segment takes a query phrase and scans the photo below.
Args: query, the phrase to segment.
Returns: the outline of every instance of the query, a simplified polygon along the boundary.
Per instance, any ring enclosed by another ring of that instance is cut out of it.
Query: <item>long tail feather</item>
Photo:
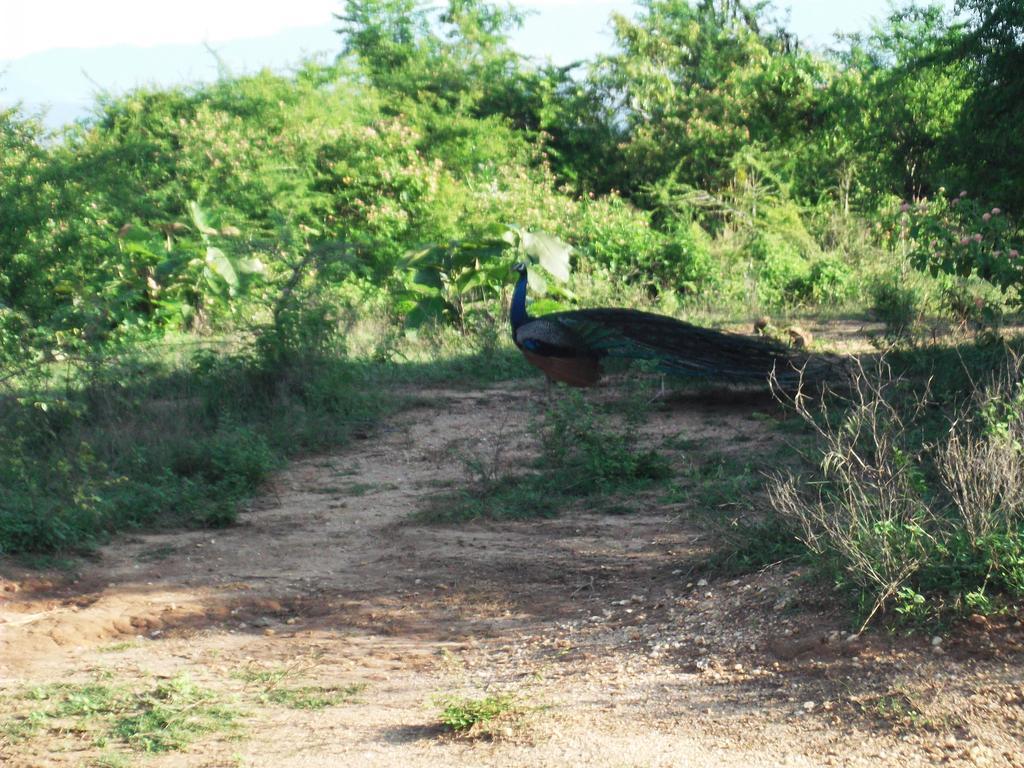
[[[668,317],[629,309],[586,309],[545,315],[543,319],[563,323],[576,331],[592,350],[602,355],[655,361],[659,369],[670,374],[705,377],[739,381],[765,381],[773,371],[781,382],[793,379],[801,362],[784,347],[773,341],[707,329]]]

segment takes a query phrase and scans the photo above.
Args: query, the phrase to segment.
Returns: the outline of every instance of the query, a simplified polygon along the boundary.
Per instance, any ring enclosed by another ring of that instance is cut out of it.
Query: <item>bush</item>
[[[873,282],[869,287],[869,294],[872,302],[871,309],[875,317],[885,324],[886,335],[895,339],[903,338],[909,335],[923,313],[924,298],[920,289],[912,284],[908,284],[894,275],[886,275]]]
[[[754,261],[756,281],[757,299],[760,306],[767,308],[800,303],[807,291],[811,275],[810,265],[793,243],[778,235],[768,232],[758,232],[752,239],[749,246],[749,252]]]
[[[928,401],[927,391],[912,394],[915,383],[898,380],[884,363],[870,373],[858,368],[852,380],[852,394],[842,412],[810,412],[803,396],[793,400],[795,408],[821,439],[821,464],[810,484],[791,476],[777,476],[768,491],[775,510],[799,528],[803,542],[822,567],[829,569],[840,582],[852,585],[860,596],[866,623],[879,611],[890,605],[897,613],[919,621],[967,610],[985,612],[996,609],[999,596],[1024,597],[1024,370],[1023,358],[1010,354],[1001,372],[979,387],[931,451],[919,447]]]

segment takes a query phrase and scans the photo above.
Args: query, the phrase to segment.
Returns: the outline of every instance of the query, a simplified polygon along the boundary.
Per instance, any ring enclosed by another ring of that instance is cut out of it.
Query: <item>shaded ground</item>
[[[834,592],[784,563],[738,578],[715,578],[696,570],[715,545],[685,493],[652,492],[631,501],[632,514],[600,515],[579,508],[553,520],[430,526],[409,521],[430,495],[467,481],[467,457],[500,468],[530,454],[531,442],[519,412],[541,392],[497,387],[479,392],[438,390],[432,406],[402,413],[387,428],[341,453],[295,462],[230,530],[157,533],[119,540],[71,579],[46,580],[8,571],[0,585],[0,718],[25,713],[24,690],[52,681],[163,679],[186,671],[194,680],[236,702],[244,714],[241,734],[208,736],[182,751],[128,759],[158,766],[479,766],[1024,765],[1024,630],[1011,620],[965,624],[934,646],[928,637],[899,638],[877,633],[853,639]],[[742,398],[716,402],[686,397],[654,412],[646,428],[650,441],[681,434],[692,450],[742,451],[765,457],[780,438],[771,401]],[[439,695],[514,693],[524,714],[486,739],[452,738],[438,729]],[[90,765],[113,749],[70,728],[23,738],[0,734],[0,763],[6,766]],[[367,685],[354,701],[314,710],[298,710],[258,700],[244,671],[285,669],[296,683],[326,686]]]

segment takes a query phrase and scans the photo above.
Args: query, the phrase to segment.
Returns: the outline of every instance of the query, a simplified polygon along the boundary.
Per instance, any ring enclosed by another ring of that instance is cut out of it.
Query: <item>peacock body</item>
[[[577,387],[592,386],[600,379],[602,359],[623,358],[652,361],[658,370],[668,374],[733,382],[766,382],[773,371],[782,382],[795,375],[794,362],[786,349],[773,341],[707,329],[666,316],[625,308],[584,309],[554,313],[535,318],[529,316],[526,305],[528,275],[526,264],[515,267],[520,274],[513,293],[510,316],[514,342],[529,362],[544,372],[549,379]]]

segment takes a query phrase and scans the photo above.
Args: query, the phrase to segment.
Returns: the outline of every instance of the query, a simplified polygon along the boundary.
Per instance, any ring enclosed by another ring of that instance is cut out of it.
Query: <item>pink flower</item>
[[[1017,250],[1013,249],[1011,249],[1008,253],[1008,257],[1012,259],[1014,259],[1018,258],[1019,254]]]
[[[967,191],[961,191],[959,197],[961,198],[965,198],[967,195]]]
[[[973,240],[978,243],[982,242],[983,238],[983,236],[979,233],[977,233],[973,235]]]
[[[987,213],[983,214],[982,218],[984,222],[988,222],[992,218],[992,214],[985,212]]]
[[[994,207],[991,212],[992,216],[997,216],[1001,214],[1001,209],[997,207]]]
[[[962,237],[960,241],[960,244],[965,246],[969,244],[971,242],[970,238],[966,237]]]
[[[900,211],[904,213],[908,212],[910,210],[910,206],[907,202],[903,202],[900,207]]]

